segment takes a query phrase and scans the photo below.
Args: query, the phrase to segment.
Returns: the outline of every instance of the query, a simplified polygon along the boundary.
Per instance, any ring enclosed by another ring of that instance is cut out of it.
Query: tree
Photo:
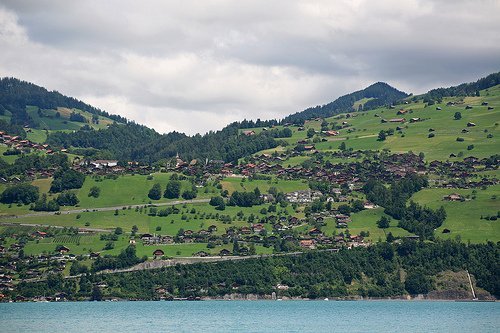
[[[90,298],[94,301],[101,301],[102,299],[102,292],[98,286],[96,285],[95,285],[92,290],[92,298]]]
[[[72,189],[77,189],[82,187],[85,179],[85,175],[75,170],[62,168],[54,174],[54,178],[50,188],[50,192],[61,192],[65,190]]]
[[[385,229],[390,227],[390,219],[385,216],[382,216],[377,222],[377,226],[380,228]]]
[[[171,180],[167,185],[164,193],[164,197],[170,199],[179,198],[181,190],[181,182],[177,180]]]
[[[432,287],[432,283],[430,278],[424,274],[423,270],[417,269],[419,270],[410,271],[406,278],[405,284],[405,288],[408,292],[408,293],[413,295],[418,294],[425,294],[430,291]]]
[[[378,135],[378,141],[384,141],[386,139],[386,135],[385,131],[381,130]]]
[[[209,204],[212,206],[218,206],[224,203],[224,201],[222,197],[218,196],[214,197],[213,196],[210,200]]]
[[[308,138],[312,138],[315,134],[316,132],[313,128],[309,128],[307,132],[307,136]]]
[[[58,196],[56,200],[59,205],[62,206],[74,206],[78,204],[79,202],[79,200],[75,193],[67,191],[65,191]]]
[[[455,120],[460,120],[462,117],[461,112],[455,112],[454,117]]]
[[[0,202],[7,204],[16,203],[30,204],[38,200],[39,196],[39,191],[38,187],[32,185],[26,184],[20,184],[8,188],[1,194]]]
[[[99,187],[95,186],[94,186],[90,188],[89,192],[88,197],[92,197],[97,198],[100,196],[100,191],[101,191]]]
[[[155,183],[148,193],[148,197],[152,200],[159,200],[161,197],[162,193],[161,186],[159,183]]]
[[[339,149],[342,151],[345,151],[346,150],[346,146],[345,142],[341,142],[340,147],[339,145]]]

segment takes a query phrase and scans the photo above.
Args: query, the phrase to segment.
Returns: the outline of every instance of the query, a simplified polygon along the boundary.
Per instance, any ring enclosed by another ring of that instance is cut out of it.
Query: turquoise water
[[[53,303],[0,303],[0,332],[198,332],[445,332],[500,332],[500,303],[488,303],[424,301],[355,301],[351,302],[321,301],[213,301],[191,302],[161,302],[107,302]]]

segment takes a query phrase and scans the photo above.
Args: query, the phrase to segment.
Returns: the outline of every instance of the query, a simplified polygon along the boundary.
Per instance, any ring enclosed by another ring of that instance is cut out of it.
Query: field
[[[274,178],[271,180],[253,180],[245,179],[238,177],[229,177],[220,182],[222,183],[223,189],[228,190],[230,194],[235,191],[253,191],[257,186],[262,193],[268,192],[269,188],[274,187],[279,191],[286,193],[298,190],[303,190],[308,188],[308,184],[306,182],[297,180],[289,181],[279,180]]]
[[[446,189],[425,189],[415,194],[412,198],[414,201],[435,209],[443,205],[447,213],[447,218],[442,226],[436,230],[436,235],[441,238],[454,238],[458,235],[464,241],[469,241],[473,243],[479,243],[488,240],[496,242],[500,240],[500,219],[493,221],[481,219],[481,217],[497,215],[500,210],[500,185],[495,185],[484,190],[478,189],[473,193],[474,190]],[[452,193],[458,193],[466,197],[468,196],[470,200],[462,202],[455,202],[443,201],[443,197]],[[444,229],[448,229],[452,232],[445,234],[441,233]],[[475,199],[471,198],[475,195]]]
[[[480,158],[489,156],[493,153],[498,151],[500,131],[500,86],[496,86],[489,89],[481,91],[481,97],[452,98],[444,98],[442,103],[428,106],[421,102],[398,105],[395,109],[381,108],[364,112],[354,113],[352,117],[347,118],[343,115],[338,115],[326,119],[330,125],[335,124],[340,125],[343,121],[347,122],[348,127],[340,130],[339,136],[333,137],[320,137],[327,140],[313,143],[318,151],[330,151],[337,150],[341,142],[345,142],[346,146],[355,150],[375,150],[388,149],[394,153],[412,151],[416,153],[424,152],[426,160],[459,160],[472,155]],[[299,131],[297,127],[291,127],[294,136],[285,139],[292,147],[296,145],[297,141],[307,139],[307,129],[312,128],[319,132],[321,124],[321,120],[306,121],[304,131]],[[378,141],[378,135],[381,130],[386,131],[390,129],[395,130],[395,135],[390,136],[384,141]],[[300,156],[283,162],[283,166],[300,164],[306,157]],[[403,118],[407,120],[404,124],[396,123],[382,123],[381,119]],[[255,154],[284,151],[284,147],[280,147]],[[459,121],[454,119],[455,112],[460,112],[462,117]],[[420,118],[417,122],[410,123],[410,118]],[[398,116],[399,109],[404,109],[406,113]],[[447,102],[455,102],[460,104],[447,106]],[[465,105],[469,105],[473,108],[466,111]],[[428,138],[431,128],[434,137]],[[468,128],[467,123],[473,123],[476,125]],[[454,158],[449,158],[452,153],[459,156]],[[263,129],[254,128],[256,134]],[[487,110],[489,106],[494,106],[494,110]],[[484,106],[481,102],[488,102],[488,106]],[[396,131],[397,126],[401,127],[400,131]],[[277,126],[281,130],[284,126]],[[456,141],[460,137],[463,141]],[[465,128],[468,132],[462,133]]]

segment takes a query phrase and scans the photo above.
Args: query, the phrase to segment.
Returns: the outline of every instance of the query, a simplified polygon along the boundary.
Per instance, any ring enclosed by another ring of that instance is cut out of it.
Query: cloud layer
[[[500,70],[500,22],[500,0],[458,1],[437,0],[381,1],[359,0],[327,1],[254,0],[174,1],[99,1],[43,1],[3,0],[0,9],[0,76],[14,76],[81,99],[93,105],[152,127],[161,132],[176,130],[192,134],[217,129],[234,120],[280,118],[308,107],[328,102],[343,94],[360,89],[376,81],[385,81],[399,89],[418,94],[431,88],[475,80],[481,76]]]

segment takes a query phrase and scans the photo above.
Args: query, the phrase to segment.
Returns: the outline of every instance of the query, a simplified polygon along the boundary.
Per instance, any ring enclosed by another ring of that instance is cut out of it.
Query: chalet
[[[300,247],[304,248],[313,249],[316,247],[316,241],[313,239],[305,239],[300,241]]]
[[[154,259],[158,259],[164,256],[165,254],[163,250],[161,249],[157,249],[153,251],[153,255]]]
[[[409,111],[402,109],[400,109],[397,113],[397,115],[402,115],[407,113]]]
[[[69,248],[64,246],[60,246],[58,250],[59,250],[59,253],[64,254],[64,253],[68,253],[70,250]]]
[[[493,110],[495,108],[491,106],[487,106],[489,107],[486,109],[491,110]]]
[[[314,150],[315,148],[315,146],[313,145],[305,145],[304,148],[304,150],[309,151]]]
[[[217,226],[215,225],[211,225],[208,227],[208,231],[211,233],[216,232],[217,230]]]
[[[416,118],[412,118],[410,119],[410,123],[413,123],[421,121],[421,118],[417,117]]]
[[[481,105],[483,106],[487,106],[488,104],[488,102],[482,102]]]
[[[320,230],[316,228],[312,228],[314,229],[309,230],[309,235],[313,237],[317,236],[322,235],[322,234],[321,230]]]
[[[472,109],[472,106],[471,105],[467,105],[465,108],[466,110],[471,109]]]
[[[242,234],[251,234],[252,232],[252,231],[249,227],[245,226],[243,226],[240,230]]]
[[[278,290],[288,290],[289,288],[289,286],[287,285],[282,284],[278,284],[274,287]]]
[[[117,160],[95,160],[90,162],[90,165],[96,168],[101,169],[105,167],[112,167],[117,166],[118,162]]]
[[[389,122],[394,123],[403,123],[407,120],[404,118],[392,118],[394,119],[390,119]]]
[[[443,109],[440,107],[436,107],[436,110],[441,111]]]
[[[470,131],[466,129],[462,129],[461,133],[465,133],[463,134],[468,133],[470,132]]]
[[[199,251],[193,254],[193,255],[197,257],[206,257],[210,256],[210,254],[204,251]]]
[[[329,131],[324,131],[323,133],[328,136],[335,136],[339,135],[339,132],[337,131],[331,130],[327,130]]]
[[[93,259],[98,259],[96,258],[100,257],[100,253],[98,252],[91,252],[89,255],[90,258]]]
[[[443,200],[448,201],[464,201],[464,197],[461,195],[457,193],[453,193],[443,197]]]
[[[371,202],[367,202],[369,201],[365,202],[364,203],[363,205],[364,209],[374,209],[378,207],[377,205]]]
[[[243,131],[242,134],[246,136],[252,136],[256,134],[255,131],[251,130],[245,130],[247,131]]]
[[[231,255],[231,252],[227,249],[223,249],[219,251],[219,255],[222,257],[225,257]]]
[[[254,233],[260,233],[265,229],[263,224],[259,223],[257,224],[252,225],[252,228]]]
[[[475,127],[476,125],[476,124],[472,122],[468,122],[467,125],[467,127]]]
[[[149,242],[153,240],[154,236],[150,234],[146,233],[141,235],[141,240],[144,242]]]
[[[37,231],[35,234],[36,238],[37,237],[43,238],[47,236],[47,233],[42,231]]]

